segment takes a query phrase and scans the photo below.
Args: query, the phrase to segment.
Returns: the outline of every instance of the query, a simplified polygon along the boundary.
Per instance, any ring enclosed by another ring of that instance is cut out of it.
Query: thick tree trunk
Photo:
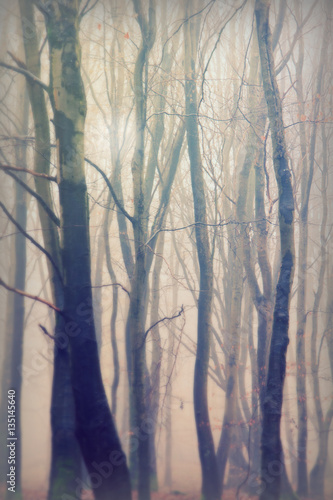
[[[75,494],[77,486],[76,480],[80,475],[80,453],[75,434],[75,422],[72,390],[70,376],[69,353],[68,343],[63,347],[59,347],[64,335],[64,321],[60,316],[56,317],[55,331],[56,343],[54,351],[54,368],[51,405],[51,419],[52,439],[51,464],[48,500],[56,500],[61,494],[69,493]],[[49,174],[50,164],[50,139],[49,122],[43,90],[39,86],[28,81],[28,87],[35,128],[35,169],[37,173]],[[60,272],[58,274],[48,260],[47,262],[51,284],[52,302],[59,308],[63,308],[63,284],[61,280],[61,267],[59,237],[57,228],[40,205],[38,205],[40,219],[45,249],[48,251]],[[33,3],[29,0],[19,0],[23,31],[28,21],[32,33],[24,37],[24,45],[26,57],[26,64],[29,71],[40,78],[40,60],[37,33],[33,12]],[[52,197],[48,181],[35,177],[36,191],[50,208],[52,208]]]
[[[286,353],[289,340],[288,334],[289,322],[289,307],[294,268],[294,245],[293,222],[294,201],[284,133],[281,102],[275,74],[271,35],[269,24],[269,16],[270,0],[256,0],[255,11],[257,26],[257,32],[264,89],[271,129],[274,167],[279,193],[279,220],[281,247],[281,267],[277,286],[269,360],[265,398],[263,408],[262,451],[261,463],[262,471],[262,491],[260,496],[261,500],[275,500],[279,498],[281,487],[281,473],[284,469],[281,456],[282,450],[280,434],[280,428],[283,393],[283,385],[286,368]]]
[[[186,127],[194,206],[196,243],[200,270],[200,288],[198,304],[197,347],[194,380],[194,408],[202,475],[202,496],[204,500],[219,500],[221,495],[217,464],[209,416],[207,396],[207,385],[210,343],[211,310],[212,302],[213,273],[208,232],[207,227],[206,202],[202,163],[199,145],[199,134],[198,130],[195,70],[195,52],[196,46],[193,20],[189,20],[184,24],[185,44],[185,91],[186,113]]]
[[[65,330],[69,337],[70,345],[71,377],[74,397],[76,434],[90,477],[95,497],[99,500],[113,499],[126,500],[131,498],[130,480],[126,462],[106,398],[100,370],[92,304],[89,228],[89,215],[87,191],[84,170],[84,149],[83,144],[86,107],[85,95],[80,72],[81,58],[78,34],[78,14],[79,2],[75,0],[68,0],[48,5],[46,20],[50,53],[50,91],[56,134],[58,161],[58,177],[61,213],[62,259],[64,275],[64,314],[66,319]]]

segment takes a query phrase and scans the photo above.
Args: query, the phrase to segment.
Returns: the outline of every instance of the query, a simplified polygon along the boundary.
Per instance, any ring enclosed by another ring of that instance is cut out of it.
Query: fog
[[[78,483],[98,500],[129,500],[132,490],[139,500],[189,498],[328,499],[333,497],[333,391],[332,216],[333,212],[332,129],[332,1],[326,0],[225,1],[105,0],[0,1],[0,259],[1,498],[64,500],[81,498]],[[9,399],[9,390],[16,390],[16,495],[8,489]],[[96,463],[106,463],[114,450],[127,456],[105,479],[96,473]],[[266,14],[268,5],[271,36],[264,36]],[[291,267],[286,271],[286,255],[291,257]]]

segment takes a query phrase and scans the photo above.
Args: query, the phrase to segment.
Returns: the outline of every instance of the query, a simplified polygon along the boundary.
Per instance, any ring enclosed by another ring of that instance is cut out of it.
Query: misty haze
[[[333,0],[0,0],[0,499],[7,500],[328,500],[333,498],[333,236],[332,227],[333,205]]]

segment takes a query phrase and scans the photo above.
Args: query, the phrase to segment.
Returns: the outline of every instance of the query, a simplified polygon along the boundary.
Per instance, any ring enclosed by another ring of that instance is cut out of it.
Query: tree
[[[213,275],[210,247],[207,225],[206,202],[202,163],[199,142],[197,111],[197,101],[195,61],[199,23],[198,19],[189,19],[193,12],[188,2],[186,15],[187,19],[184,25],[185,53],[185,91],[186,113],[186,128],[193,198],[196,241],[200,272],[200,289],[198,303],[197,345],[194,381],[194,409],[202,473],[202,495],[205,500],[216,500],[220,498],[220,485],[213,439],[210,424],[207,396],[207,386],[210,340]]]
[[[86,108],[85,94],[81,76],[81,53],[79,39],[79,3],[75,0],[68,0],[41,7],[46,23],[50,53],[50,95],[54,116],[58,155],[58,180],[61,215],[62,264],[64,276],[64,305],[63,314],[66,319],[65,328],[70,338],[71,374],[75,411],[75,426],[76,434],[89,474],[94,474],[104,466],[108,468],[108,472],[100,472],[94,490],[97,499],[105,499],[111,497],[125,499],[131,498],[130,480],[126,462],[106,398],[101,376],[92,305],[90,255],[88,202],[84,168],[84,149],[83,145]]]
[[[293,220],[294,202],[290,171],[288,165],[287,149],[285,140],[281,101],[275,75],[269,19],[270,0],[256,0],[255,9],[259,50],[264,90],[271,130],[274,168],[279,192],[279,223],[281,247],[281,264],[276,291],[271,342],[267,378],[266,390],[263,409],[263,423],[261,447],[262,451],[261,465],[262,469],[263,489],[260,498],[263,500],[278,499],[280,495],[281,479],[281,469],[285,468],[281,461],[282,451],[280,432],[281,413],[283,396],[283,385],[286,368],[286,353],[288,344],[289,308],[294,268],[294,237]],[[274,467],[279,469],[279,473],[272,482],[265,482],[264,474],[274,469]]]
[[[49,491],[49,500],[56,498],[61,494],[70,492],[74,494],[77,487],[76,478],[80,476],[80,454],[75,435],[75,422],[73,400],[70,376],[69,351],[68,345],[61,347],[61,339],[63,335],[65,323],[61,315],[56,315],[55,332],[54,363],[51,410],[52,446]],[[47,263],[50,278],[52,302],[59,308],[63,308],[64,302],[64,291],[63,286],[59,236],[57,226],[50,216],[54,211],[51,191],[49,182],[42,178],[35,177],[35,186],[37,195],[45,203],[44,208],[40,202],[38,207],[45,249],[51,257],[54,264],[48,259]],[[44,175],[49,175],[51,154],[49,121],[44,92],[40,85],[27,78],[27,84],[35,128],[35,172]],[[33,3],[29,0],[20,0],[19,4],[20,10],[27,71],[39,79],[41,75],[41,66],[38,42],[38,36],[34,16]],[[27,22],[29,26],[29,34],[25,33]],[[49,213],[45,210],[45,206],[49,209]]]

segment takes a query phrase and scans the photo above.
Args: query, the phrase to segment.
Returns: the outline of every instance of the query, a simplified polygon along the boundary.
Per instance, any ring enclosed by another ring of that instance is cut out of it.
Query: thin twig
[[[142,343],[139,348],[141,348],[144,344],[146,340],[148,333],[155,327],[160,323],[166,321],[170,321],[179,317],[183,314],[184,310],[184,306],[182,305],[180,310],[179,310],[177,314],[176,314],[171,317],[165,317],[157,321],[146,330]]]
[[[39,324],[38,326],[40,327],[44,334],[50,338],[51,339],[55,341],[57,339],[52,335],[51,335],[43,325]]]
[[[163,228],[159,229],[149,238],[145,244],[145,245],[149,245],[149,244],[155,237],[158,233],[163,232],[174,232],[179,231],[193,227],[197,226],[216,227],[222,227],[231,224],[240,225],[244,225],[246,226],[252,223],[257,223],[266,220],[266,218],[256,220],[248,221],[242,221],[232,220],[216,223],[210,223],[196,222],[189,224],[185,226],[174,228]]]
[[[118,286],[125,292],[126,292],[129,297],[130,297],[130,292],[120,283],[116,282],[116,283],[107,284],[91,286],[91,288],[100,288],[112,286]]]

